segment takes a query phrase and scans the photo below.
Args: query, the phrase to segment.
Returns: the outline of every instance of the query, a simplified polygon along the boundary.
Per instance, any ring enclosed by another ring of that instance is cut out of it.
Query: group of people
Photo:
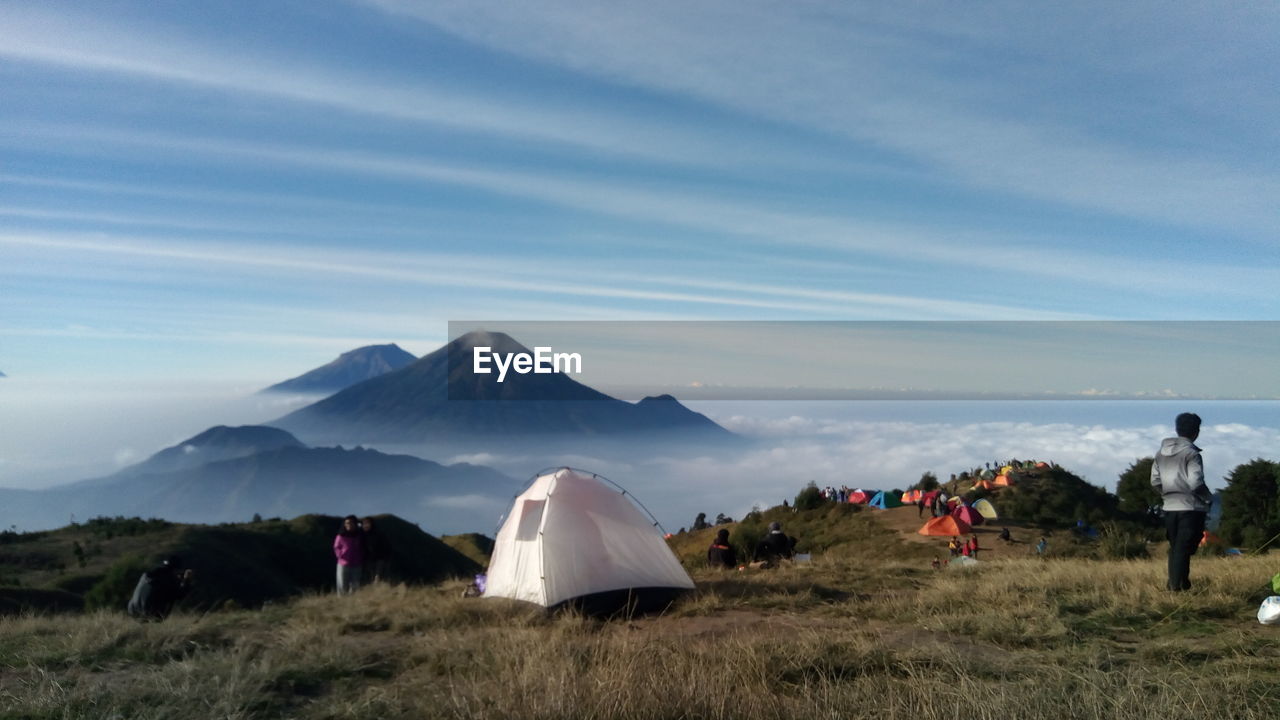
[[[856,491],[845,486],[838,488],[828,486],[821,490],[822,497],[826,500],[841,503],[848,503],[851,495]]]
[[[797,539],[783,533],[781,523],[775,521],[770,524],[767,533],[757,544],[754,550],[752,564],[759,567],[766,567],[774,565],[781,559],[790,559],[794,557]],[[707,552],[708,564],[712,567],[733,569],[739,566],[737,554],[729,540],[729,531],[721,527]]]
[[[976,534],[968,537],[963,542],[957,537],[952,538],[948,544],[949,553],[951,557],[964,556],[976,559],[980,548],[978,539]]]
[[[362,584],[384,581],[387,577],[391,548],[386,539],[377,529],[373,517],[358,518],[352,514],[343,519],[342,525],[333,542],[333,549],[336,560],[336,592],[341,595],[353,594]]]

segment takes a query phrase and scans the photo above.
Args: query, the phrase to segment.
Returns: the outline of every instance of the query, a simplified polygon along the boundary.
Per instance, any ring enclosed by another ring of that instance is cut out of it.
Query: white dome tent
[[[592,614],[611,614],[619,611],[644,612],[665,607],[680,593],[694,588],[693,582],[670,549],[656,523],[621,487],[596,474],[565,467],[542,471],[516,499],[496,537],[486,580],[485,597],[502,597],[531,602],[549,608],[570,604]]]

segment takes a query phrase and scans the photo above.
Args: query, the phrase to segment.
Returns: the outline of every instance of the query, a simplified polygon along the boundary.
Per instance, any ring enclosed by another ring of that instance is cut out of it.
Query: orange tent
[[[995,487],[992,482],[984,479],[978,481],[972,486],[971,490],[985,489],[989,490]]]
[[[916,489],[902,493],[901,499],[904,504],[914,504],[923,498],[923,491],[919,489]]]
[[[859,490],[849,494],[848,499],[848,503],[859,504],[864,504],[869,501],[870,497],[866,492]]]
[[[1049,467],[1048,463],[1042,461],[1037,463],[1036,462],[1035,467],[1041,469],[1047,468]]]
[[[993,482],[993,485],[997,487],[1011,487],[1014,483],[1011,477],[1005,473],[1001,475],[997,476]]]
[[[957,536],[969,534],[972,530],[969,524],[952,516],[948,515],[941,517],[933,518],[918,530],[918,534],[929,536]]]
[[[1221,539],[1214,534],[1206,530],[1203,533],[1199,546],[1203,546],[1209,543],[1221,543]]]

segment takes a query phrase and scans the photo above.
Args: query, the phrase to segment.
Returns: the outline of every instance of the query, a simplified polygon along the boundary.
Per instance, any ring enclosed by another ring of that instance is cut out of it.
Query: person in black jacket
[[[391,554],[391,548],[386,538],[377,530],[374,519],[370,517],[366,517],[361,520],[365,561],[365,583],[382,582],[388,578],[388,571]]]
[[[792,558],[795,540],[782,533],[780,522],[774,521],[769,525],[769,531],[756,547],[755,554],[755,560],[773,563],[782,558]]]
[[[181,557],[171,556],[154,569],[143,573],[138,582],[127,608],[130,615],[140,619],[161,621],[170,614],[175,603],[187,595],[193,584],[193,572],[190,568],[181,572]]]
[[[721,528],[717,533],[715,540],[709,548],[707,554],[708,564],[713,567],[734,568],[737,564],[736,554],[729,542],[729,530]]]

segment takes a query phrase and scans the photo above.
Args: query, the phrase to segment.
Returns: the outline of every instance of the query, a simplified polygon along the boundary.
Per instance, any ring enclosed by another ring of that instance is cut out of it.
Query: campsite
[[[767,569],[708,569],[704,555],[717,526],[679,532],[656,544],[621,557],[616,544],[574,553],[586,514],[621,537],[650,523],[621,489],[587,472],[554,469],[539,475],[513,504],[510,533],[545,536],[512,568],[545,563],[531,574],[510,573],[504,586],[500,558],[516,541],[502,534],[487,548],[479,538],[465,538],[469,553],[491,553],[492,597],[468,597],[469,576],[422,584],[386,583],[362,589],[351,598],[318,591],[252,608],[186,609],[160,623],[140,623],[109,608],[81,614],[28,614],[0,618],[0,693],[6,718],[114,717],[503,718],[1160,718],[1181,717],[1272,718],[1280,707],[1280,634],[1254,619],[1275,568],[1268,555],[1196,556],[1194,593],[1165,592],[1163,546],[1138,559],[1114,559],[1087,534],[1003,518],[968,530],[982,538],[983,555],[975,562],[931,568],[930,559],[946,552],[946,536],[924,535],[918,506],[868,494],[867,503],[802,502],[758,510],[727,526],[734,543],[751,543],[773,522],[797,537],[802,559]],[[600,563],[660,568],[673,587],[687,577],[693,587],[659,612],[599,616],[586,608],[558,603],[566,592],[591,594],[593,587],[573,585]],[[561,594],[511,600],[529,589],[528,577],[559,576]],[[1035,552],[1033,539],[1045,533],[1052,539],[1048,552]],[[1001,527],[1012,529],[1009,543],[996,538]]]

